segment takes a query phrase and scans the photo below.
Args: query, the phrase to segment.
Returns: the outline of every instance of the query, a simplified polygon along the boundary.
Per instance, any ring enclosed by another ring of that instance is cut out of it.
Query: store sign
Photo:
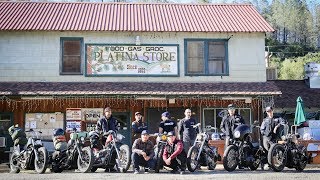
[[[139,76],[178,76],[179,74],[178,65],[179,57],[178,51],[179,45],[143,45],[139,46],[131,45],[104,45],[86,44],[86,76],[105,76],[109,75],[118,76],[126,75]]]
[[[67,122],[69,120],[81,120],[81,108],[67,108],[66,111],[66,118]]]
[[[82,111],[82,117],[83,115],[82,120],[85,121],[98,121],[101,117],[102,119],[103,113],[103,108],[83,108],[81,109]]]
[[[72,131],[73,131],[74,128],[78,129],[77,130],[77,132],[81,131],[81,121],[67,121],[66,124],[66,131],[69,131],[67,132]]]

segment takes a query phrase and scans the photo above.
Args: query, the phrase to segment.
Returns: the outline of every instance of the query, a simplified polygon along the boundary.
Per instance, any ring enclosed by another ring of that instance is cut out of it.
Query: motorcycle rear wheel
[[[10,157],[10,173],[19,173],[20,171],[20,169],[17,165],[18,163],[16,159],[18,158],[18,155],[13,152]]]
[[[36,150],[38,154],[38,160],[35,159],[34,162],[34,166],[37,173],[41,174],[45,172],[47,168],[48,159],[48,155],[47,151],[45,147],[41,147]]]
[[[282,144],[273,144],[270,148],[268,152],[268,161],[270,165],[270,166],[275,172],[279,172],[283,170],[286,164],[286,160],[285,149]]]
[[[223,163],[224,169],[230,172],[235,170],[239,163],[239,158],[238,147],[234,145],[229,145],[226,149],[224,153],[223,159]]]
[[[92,167],[94,160],[93,153],[91,149],[89,148],[91,147],[84,147],[81,151],[81,155],[82,156],[78,155],[77,163],[79,171],[84,173],[89,172],[92,168]]]
[[[198,155],[200,152],[199,153],[199,148],[195,146],[193,146],[189,149],[187,157],[187,167],[190,172],[193,172],[198,168],[199,164],[199,159],[197,160]]]
[[[117,161],[116,159],[118,169],[121,173],[125,173],[129,169],[131,162],[131,152],[128,145],[124,144],[122,145],[121,145],[119,149],[119,153],[120,157],[118,157]]]
[[[306,147],[302,146],[297,147],[299,148],[299,150],[301,153],[300,161],[298,161],[298,163],[296,167],[294,168],[298,171],[303,171],[305,168],[308,162],[308,156]]]

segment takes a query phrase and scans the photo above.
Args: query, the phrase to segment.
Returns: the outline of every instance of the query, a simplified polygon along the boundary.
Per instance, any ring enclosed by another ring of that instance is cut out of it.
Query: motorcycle
[[[208,143],[209,137],[207,133],[202,131],[200,127],[200,123],[197,124],[193,126],[193,128],[197,128],[199,129],[199,133],[197,134],[196,139],[194,143],[190,148],[188,152],[187,159],[187,167],[190,172],[194,172],[200,165],[203,166],[207,166],[209,171],[210,170],[214,170],[217,164],[218,163],[216,162],[221,160],[221,156],[218,154],[217,149],[216,147],[210,147]]]
[[[158,173],[159,173],[160,169],[164,168],[163,167],[163,160],[162,156],[163,156],[164,149],[167,143],[167,138],[166,134],[159,133],[155,133],[154,136],[157,136],[156,140],[155,153],[155,172]]]
[[[226,149],[225,149],[223,157],[223,164],[224,168],[228,171],[234,171],[238,165],[242,166],[243,167],[248,167],[252,170],[256,170],[259,166],[260,164],[268,162],[267,161],[267,156],[266,152],[260,144],[260,135],[259,138],[259,143],[254,143],[252,142],[250,126],[246,125],[247,124],[243,124],[241,125],[240,125],[234,130],[233,135],[233,139],[230,139],[229,147],[228,145]]]
[[[77,169],[81,172],[89,172],[92,166],[93,162],[93,153],[90,147],[85,147],[85,138],[87,138],[88,134],[87,132],[76,132],[75,128],[72,133],[70,135],[70,139],[67,144],[67,145],[66,149],[63,144],[61,147],[55,145],[55,151],[52,155],[52,171],[56,173],[60,173],[64,170]],[[64,136],[64,132],[61,128],[62,132],[56,134],[57,136],[52,137],[55,141],[57,137],[58,136]],[[65,139],[62,138],[61,143],[64,143]]]
[[[124,136],[111,130],[108,132],[103,134],[104,139],[106,139],[106,142],[103,146],[100,142],[100,136],[97,132],[93,131],[90,132],[90,139],[91,147],[95,152],[94,161],[93,165],[91,169],[91,172],[95,172],[98,168],[113,169],[115,167],[118,172],[125,172],[129,169],[131,162],[131,152],[128,145],[124,144],[121,142],[123,138],[126,138]]]
[[[271,167],[274,171],[278,172],[282,171],[285,167],[291,168],[295,168],[298,171],[303,171],[306,166],[306,164],[310,163],[311,159],[307,152],[307,148],[305,146],[301,145],[298,144],[298,140],[299,136],[297,132],[293,133],[292,134],[294,125],[291,128],[291,133],[285,132],[285,133],[282,137],[282,141],[279,141],[271,146],[268,153],[268,161]],[[284,128],[287,129],[288,132],[288,128]]]
[[[32,129],[29,130],[24,132],[28,132],[31,133],[31,137],[29,137],[27,143],[24,147],[20,147],[20,145],[15,145],[12,153],[10,157],[10,165],[11,173],[19,173],[21,169],[26,170],[34,170],[38,173],[41,174],[45,172],[47,167],[48,157],[48,153],[46,149],[43,145],[41,140],[39,139],[38,134],[43,132],[39,131],[35,131]],[[23,131],[19,128],[14,129],[16,130]]]

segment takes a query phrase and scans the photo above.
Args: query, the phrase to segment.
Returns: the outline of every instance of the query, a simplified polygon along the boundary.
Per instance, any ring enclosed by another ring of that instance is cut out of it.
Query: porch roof
[[[224,83],[220,82],[214,83],[165,83],[143,82],[0,82],[0,95],[11,96],[52,96],[75,95],[152,95],[159,96],[170,95],[174,96],[185,95],[195,96],[200,95],[200,96],[223,95],[221,96],[230,95],[244,96],[275,95],[279,95],[282,93],[273,81],[267,82],[234,82]]]

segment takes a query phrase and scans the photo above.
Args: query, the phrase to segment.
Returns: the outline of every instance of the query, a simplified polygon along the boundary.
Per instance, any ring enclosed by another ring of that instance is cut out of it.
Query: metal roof
[[[240,95],[253,96],[266,95],[264,96],[273,95],[280,95],[281,91],[277,87],[274,82],[257,82],[243,83],[239,82],[221,83],[155,83],[147,82],[149,83],[137,82],[0,82],[0,95],[7,96],[28,95],[32,96],[39,95],[155,95],[159,96],[172,95],[202,96],[215,95]]]
[[[193,4],[151,3],[80,3],[28,2],[0,2],[0,30],[30,31],[119,31],[142,32],[272,32],[274,30],[257,11],[252,5],[246,4]]]

